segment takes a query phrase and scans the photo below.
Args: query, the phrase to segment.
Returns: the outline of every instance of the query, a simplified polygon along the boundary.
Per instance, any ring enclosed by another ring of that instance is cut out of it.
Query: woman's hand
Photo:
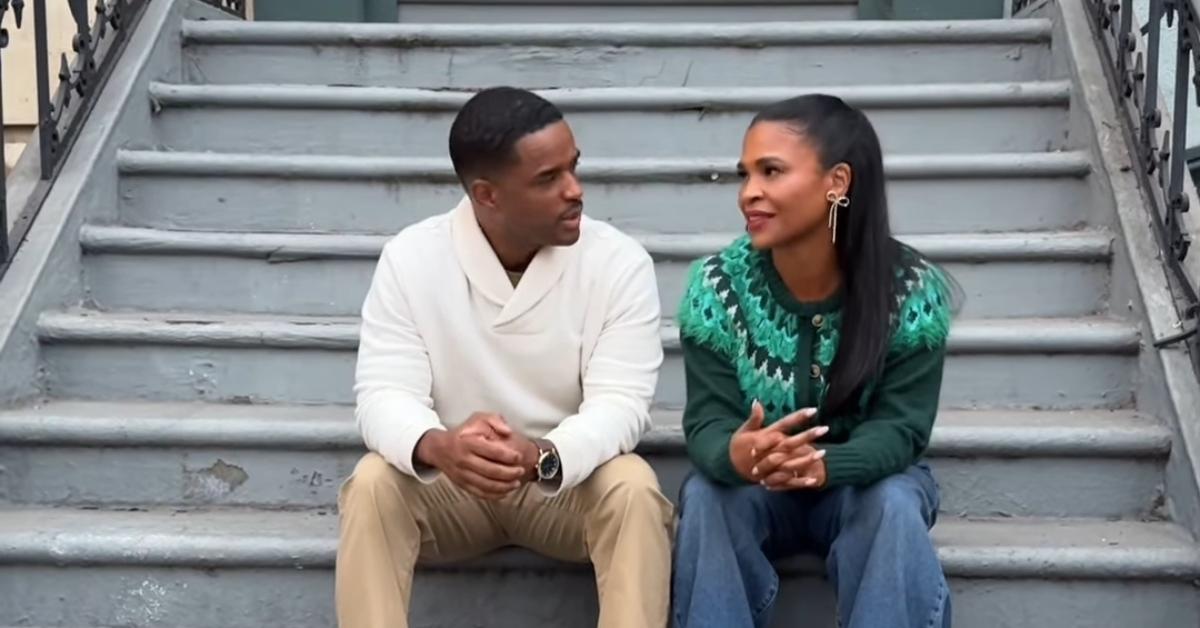
[[[816,412],[815,408],[806,408],[791,414],[767,427],[762,427],[765,419],[763,409],[759,401],[754,401],[749,419],[736,431],[730,441],[729,456],[735,471],[748,482],[760,483],[765,476],[761,474],[760,462],[785,442],[811,432],[819,431],[821,433],[811,436],[810,442],[828,431],[824,426],[789,437],[787,432],[799,427],[812,418]]]
[[[776,491],[803,489],[819,489],[825,486],[827,479],[824,459],[825,451],[816,449],[810,443],[794,448],[783,461],[771,471],[764,474],[761,484],[769,490]],[[766,457],[782,454],[781,445]],[[759,463],[760,472],[764,463]]]
[[[818,426],[778,441],[768,449],[759,451],[755,463],[751,469],[750,478],[771,490],[814,489],[823,487],[826,481],[825,466],[823,460],[825,452],[814,447],[814,442],[829,432],[828,426]],[[795,427],[812,417],[816,413],[811,409],[807,409],[802,420],[795,422]],[[791,419],[796,414],[788,416],[785,420]]]

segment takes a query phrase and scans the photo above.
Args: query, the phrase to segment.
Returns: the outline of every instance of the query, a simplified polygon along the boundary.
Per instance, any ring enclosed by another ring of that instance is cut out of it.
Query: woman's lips
[[[745,214],[747,231],[753,233],[764,229],[775,215],[762,212],[749,212]]]

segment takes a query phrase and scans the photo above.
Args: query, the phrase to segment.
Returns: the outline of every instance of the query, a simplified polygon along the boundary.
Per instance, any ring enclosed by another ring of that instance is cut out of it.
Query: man
[[[673,512],[648,464],[631,452],[650,425],[649,408],[661,364],[660,313],[652,260],[641,246],[612,227],[582,217],[582,191],[576,173],[579,156],[571,130],[553,104],[523,89],[495,88],[480,92],[461,109],[450,130],[450,155],[467,197],[453,211],[406,228],[385,247],[364,306],[356,379],[358,425],[369,450],[339,494],[341,534],[336,573],[337,614],[341,628],[406,626],[414,564],[455,562],[507,545],[521,545],[555,558],[593,563],[597,577],[601,628],[661,628],[667,625]]]

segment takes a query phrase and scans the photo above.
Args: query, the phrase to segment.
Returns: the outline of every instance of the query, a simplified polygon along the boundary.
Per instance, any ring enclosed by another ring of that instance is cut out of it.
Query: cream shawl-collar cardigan
[[[561,490],[577,485],[608,459],[632,450],[651,425],[649,411],[662,361],[659,302],[652,259],[638,242],[607,224],[584,218],[579,242],[569,247],[550,247],[538,252],[515,289],[479,226],[470,203],[466,198],[453,210],[405,228],[385,246],[362,310],[362,324],[356,376],[356,418],[366,445],[400,470],[428,482],[436,475],[415,472],[413,457],[416,444],[428,430],[457,426],[476,411],[501,413],[513,427],[531,437],[546,437],[556,445],[562,462]]]

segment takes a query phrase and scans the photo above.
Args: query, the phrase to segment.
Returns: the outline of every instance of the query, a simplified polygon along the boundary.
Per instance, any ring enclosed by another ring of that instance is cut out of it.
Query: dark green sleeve
[[[685,366],[687,397],[683,418],[683,426],[689,456],[699,471],[712,480],[729,485],[746,484],[745,480],[734,470],[729,455],[729,445],[732,436],[745,420],[742,395],[734,367],[713,351],[684,336],[681,341]]]
[[[862,422],[853,429],[845,443],[824,445],[827,487],[850,485],[869,485],[909,467],[921,456],[927,446],[937,412],[945,357],[945,345],[932,348],[917,347],[887,362]]]

